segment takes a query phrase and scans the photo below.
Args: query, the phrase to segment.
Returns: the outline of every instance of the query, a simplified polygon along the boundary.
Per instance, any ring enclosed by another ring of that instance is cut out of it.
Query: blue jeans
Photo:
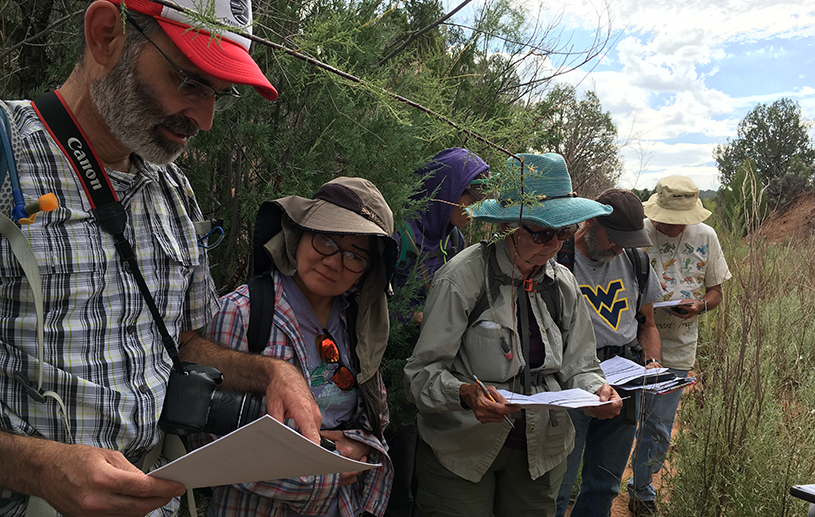
[[[660,470],[667,454],[670,443],[671,433],[683,389],[663,395],[645,395],[641,402],[644,406],[644,422],[641,418],[637,434],[638,442],[633,452],[632,462],[634,474],[628,485],[629,497],[635,497],[641,501],[654,501],[656,496],[651,477]],[[670,369],[677,377],[684,378],[688,376],[689,371]]]
[[[607,517],[610,513],[613,500],[618,494],[623,474],[630,454],[636,431],[636,425],[625,424],[623,414],[611,419],[602,420],[588,416],[581,410],[568,410],[575,429],[575,447],[567,459],[567,468],[558,496],[556,517],[564,517],[582,458],[583,464],[580,490],[570,515],[574,517]],[[634,397],[636,402],[640,397]]]

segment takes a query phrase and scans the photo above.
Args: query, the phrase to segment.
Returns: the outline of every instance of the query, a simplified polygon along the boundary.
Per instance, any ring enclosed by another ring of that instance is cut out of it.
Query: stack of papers
[[[696,377],[676,377],[676,378],[663,382],[658,382],[654,384],[648,384],[631,388],[624,386],[616,386],[614,387],[629,391],[638,390],[655,395],[664,395],[667,393],[696,384]]]
[[[691,302],[694,300],[684,299],[682,300],[674,300],[654,302],[653,305],[654,308],[664,307],[666,308],[676,306],[680,304]]]
[[[796,497],[807,501],[811,503],[815,503],[815,485],[795,485],[790,488],[790,494]]]
[[[670,369],[664,368],[660,368],[648,369],[632,361],[619,356],[615,356],[600,363],[602,369],[609,384],[613,386],[621,386],[636,380],[640,384],[649,377],[653,376],[655,378],[662,374],[668,373]]]
[[[601,402],[598,396],[581,389],[576,388],[555,392],[542,392],[529,396],[500,389],[498,391],[510,404],[519,406],[528,409],[571,409],[600,406],[611,403],[611,401]]]
[[[678,378],[666,368],[658,368],[648,369],[622,357],[616,356],[600,363],[609,384],[620,389],[630,391],[641,391],[652,394],[665,394],[696,383],[696,377]]]

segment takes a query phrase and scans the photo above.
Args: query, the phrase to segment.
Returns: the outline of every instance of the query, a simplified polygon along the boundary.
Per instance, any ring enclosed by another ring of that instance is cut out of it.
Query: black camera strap
[[[63,153],[68,158],[78,177],[92,206],[92,211],[99,226],[106,232],[113,236],[116,249],[122,261],[126,263],[152,315],[165,347],[175,367],[179,372],[183,371],[178,352],[178,345],[169,333],[140,270],[133,249],[124,234],[127,219],[126,214],[111,185],[107,174],[78,124],[57,91],[42,93],[32,103],[36,113]]]

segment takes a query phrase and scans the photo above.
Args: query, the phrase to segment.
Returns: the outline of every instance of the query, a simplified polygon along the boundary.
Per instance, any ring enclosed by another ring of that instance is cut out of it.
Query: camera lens
[[[250,393],[242,393],[220,390],[214,390],[211,397],[207,421],[201,431],[223,436],[256,419],[260,412],[262,398]]]

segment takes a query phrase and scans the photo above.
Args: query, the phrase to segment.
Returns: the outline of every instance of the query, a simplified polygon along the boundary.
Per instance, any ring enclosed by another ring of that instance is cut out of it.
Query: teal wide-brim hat
[[[600,216],[606,216],[612,213],[612,207],[588,199],[577,197],[572,190],[572,183],[563,157],[553,152],[541,155],[531,154],[515,155],[523,159],[523,173],[521,177],[521,162],[513,157],[507,160],[507,171],[498,174],[499,193],[497,199],[489,199],[471,206],[468,211],[469,215],[475,219],[491,223],[531,222],[542,227],[559,228]],[[520,192],[523,185],[523,198]],[[531,197],[537,200],[532,202]]]

